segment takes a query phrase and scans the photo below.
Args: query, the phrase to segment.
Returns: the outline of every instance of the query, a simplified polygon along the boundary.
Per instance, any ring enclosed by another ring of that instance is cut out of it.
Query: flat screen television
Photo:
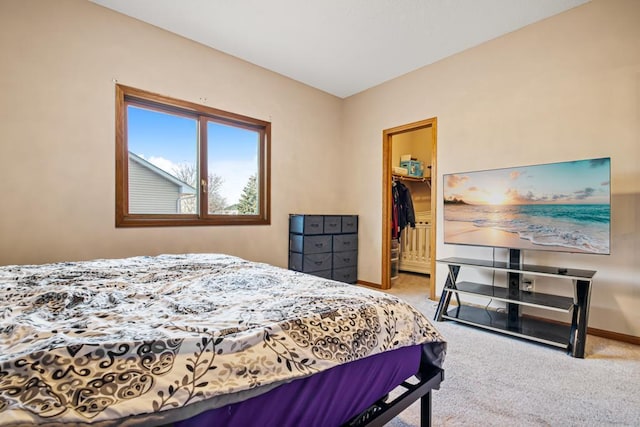
[[[523,250],[539,250],[578,253],[601,254],[610,254],[610,158],[599,158],[447,174],[444,175],[444,244],[453,244],[496,247]]]

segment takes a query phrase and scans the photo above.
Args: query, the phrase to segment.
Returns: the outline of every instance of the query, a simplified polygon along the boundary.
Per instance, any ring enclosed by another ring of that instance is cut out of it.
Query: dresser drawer
[[[352,283],[357,283],[357,267],[346,267],[344,268],[334,269],[332,277],[333,279],[341,282]]]
[[[300,271],[306,273],[332,269],[332,253],[310,254],[306,254],[291,252],[289,260],[289,268],[293,270]]]
[[[307,254],[331,252],[332,248],[332,235],[313,235],[309,236],[290,233],[290,250],[296,252]]]
[[[333,271],[330,269],[328,270],[326,270],[316,271],[308,273],[309,274],[319,277],[331,280]]]
[[[342,216],[341,219],[341,232],[344,233],[357,233],[358,229],[358,216],[354,215],[350,216]]]
[[[324,217],[321,215],[290,215],[290,231],[294,233],[311,235],[316,234],[322,234],[324,231]]]
[[[337,234],[342,232],[342,216],[324,216],[324,234]]]
[[[336,252],[350,251],[358,249],[358,234],[342,234],[340,235],[333,235],[333,251]]]
[[[333,252],[333,268],[336,269],[346,267],[352,267],[357,265],[357,251],[346,251],[342,252]]]

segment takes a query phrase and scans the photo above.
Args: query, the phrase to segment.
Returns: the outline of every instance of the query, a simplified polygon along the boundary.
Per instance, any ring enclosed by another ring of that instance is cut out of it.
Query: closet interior
[[[432,156],[431,137],[432,127],[420,129],[393,135],[391,147],[391,178],[392,193],[390,274],[392,281],[400,277],[400,272],[409,272],[431,275],[430,238],[432,217],[431,206],[432,191],[431,186],[431,172]]]

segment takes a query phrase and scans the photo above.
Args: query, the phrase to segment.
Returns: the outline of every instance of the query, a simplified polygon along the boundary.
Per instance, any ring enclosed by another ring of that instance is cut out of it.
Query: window
[[[270,123],[192,103],[178,100],[117,84],[116,89],[116,227],[153,226],[270,224]]]

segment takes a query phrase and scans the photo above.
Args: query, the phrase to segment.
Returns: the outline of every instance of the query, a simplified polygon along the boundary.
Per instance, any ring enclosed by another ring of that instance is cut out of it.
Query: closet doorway
[[[381,286],[383,290],[393,287],[393,276],[398,275],[398,270],[430,275],[431,280],[435,273],[436,199],[436,188],[437,118],[429,119],[389,129],[383,131],[383,178],[382,275]],[[416,229],[408,226],[401,230],[399,242],[393,239],[394,219],[394,201],[392,187],[398,183],[410,191],[416,222]],[[402,169],[397,169],[402,159],[412,158],[412,164],[423,165],[423,177],[416,177],[406,175]],[[430,279],[429,298],[435,300],[435,286]]]

